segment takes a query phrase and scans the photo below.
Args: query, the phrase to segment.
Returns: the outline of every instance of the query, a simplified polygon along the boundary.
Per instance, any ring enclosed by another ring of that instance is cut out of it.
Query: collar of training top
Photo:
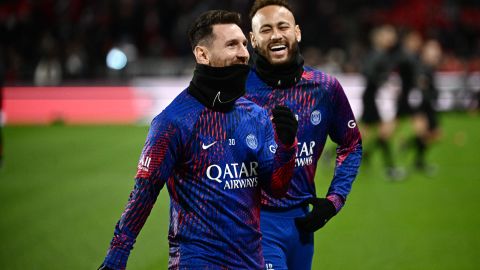
[[[232,108],[236,100],[245,94],[245,88],[246,80],[249,70],[248,65],[239,64],[223,67],[213,67],[201,64],[197,64],[194,71],[194,74],[187,91],[206,107],[216,111],[227,111]]]
[[[253,62],[255,66],[258,75],[265,83],[273,88],[285,88],[290,87],[294,85],[300,81],[303,71],[304,60],[297,46],[294,56],[290,62],[282,65],[272,65],[265,57],[260,54],[255,50],[253,54]]]

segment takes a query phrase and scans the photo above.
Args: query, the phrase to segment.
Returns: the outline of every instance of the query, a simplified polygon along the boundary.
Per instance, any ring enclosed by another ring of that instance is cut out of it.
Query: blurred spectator
[[[135,65],[127,64],[125,75],[181,75],[187,70],[186,66],[193,66],[189,57],[190,49],[185,40],[185,32],[191,19],[207,9],[230,9],[240,12],[245,17],[253,0],[227,0],[223,1],[203,0],[121,0],[117,1],[107,0],[5,0],[0,2],[0,33],[1,45],[5,53],[6,84],[33,84],[36,72],[42,84],[64,82],[79,79],[101,79],[118,73],[107,71],[106,58],[109,51],[120,44],[132,44],[138,52]],[[300,0],[293,3],[304,31],[309,33],[300,45],[306,48],[315,48],[320,57],[318,65],[334,72],[358,72],[368,47],[367,33],[376,26],[387,23],[399,27],[408,27],[418,31],[423,35],[437,38],[445,50],[446,60],[439,70],[460,70],[467,66],[476,71],[480,70],[479,62],[480,54],[480,2],[471,0],[456,1],[446,0],[387,0],[347,0],[338,2],[327,0]],[[45,42],[46,32],[55,48],[54,57],[40,45]],[[249,31],[250,27],[245,21],[244,30]]]
[[[49,34],[45,34],[42,39],[40,44],[41,50],[41,58],[35,69],[34,76],[34,81],[35,85],[39,86],[48,85],[59,85],[61,81],[62,77],[62,70],[59,58],[57,54],[58,50],[56,43],[56,40],[52,38]]]

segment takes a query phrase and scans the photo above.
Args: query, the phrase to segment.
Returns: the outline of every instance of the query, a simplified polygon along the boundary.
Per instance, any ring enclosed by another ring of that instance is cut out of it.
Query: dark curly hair
[[[267,6],[273,5],[285,7],[287,9],[293,14],[293,10],[289,3],[285,0],[256,0],[250,10],[249,16],[250,20],[252,19],[259,9],[260,9]]]

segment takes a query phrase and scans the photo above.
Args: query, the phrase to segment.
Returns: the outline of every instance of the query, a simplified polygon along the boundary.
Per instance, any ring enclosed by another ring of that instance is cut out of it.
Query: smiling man
[[[288,188],[293,172],[297,143],[296,138],[297,122],[290,109],[283,107],[274,107],[272,122],[266,110],[243,98],[246,77],[249,71],[248,62],[247,40],[240,28],[240,17],[238,13],[215,10],[202,14],[193,24],[189,32],[190,40],[197,64],[189,87],[179,94],[166,109],[153,120],[139,162],[134,187],[125,210],[115,228],[114,236],[101,269],[125,269],[128,257],[135,241],[151,210],[161,189],[166,183],[170,197],[169,258],[169,269],[264,269],[264,262],[262,253],[259,215],[260,209],[261,189],[275,197],[282,197]]]
[[[301,29],[296,23],[291,7],[285,0],[257,0],[252,7],[250,14],[252,30],[250,34],[251,44],[254,49],[253,60],[254,65],[247,80],[247,92],[246,97],[268,110],[280,105],[290,108],[298,119],[298,150],[296,156],[294,175],[289,190],[284,198],[275,198],[266,193],[262,193],[261,226],[263,237],[262,243],[266,265],[266,269],[311,269],[313,254],[313,232],[321,228],[343,207],[359,168],[362,152],[361,137],[353,114],[346,96],[339,82],[332,76],[303,65],[304,61],[300,53],[298,44],[301,40]],[[317,164],[326,142],[327,135],[338,145],[336,163],[332,181],[325,196],[317,197],[314,180]],[[314,207],[309,211],[309,204]]]
[[[288,8],[274,5],[269,5],[262,8],[261,12],[256,12],[252,19],[252,30],[251,34],[252,44],[258,53],[267,59],[274,66],[288,65],[298,51],[298,43],[301,39],[301,33],[300,28],[295,22],[293,15]]]

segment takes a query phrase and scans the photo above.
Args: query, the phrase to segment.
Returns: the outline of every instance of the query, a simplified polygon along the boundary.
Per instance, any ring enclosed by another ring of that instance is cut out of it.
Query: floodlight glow
[[[119,70],[123,69],[126,65],[128,60],[126,54],[122,51],[117,48],[112,48],[107,55],[106,62],[107,66],[112,69]]]

